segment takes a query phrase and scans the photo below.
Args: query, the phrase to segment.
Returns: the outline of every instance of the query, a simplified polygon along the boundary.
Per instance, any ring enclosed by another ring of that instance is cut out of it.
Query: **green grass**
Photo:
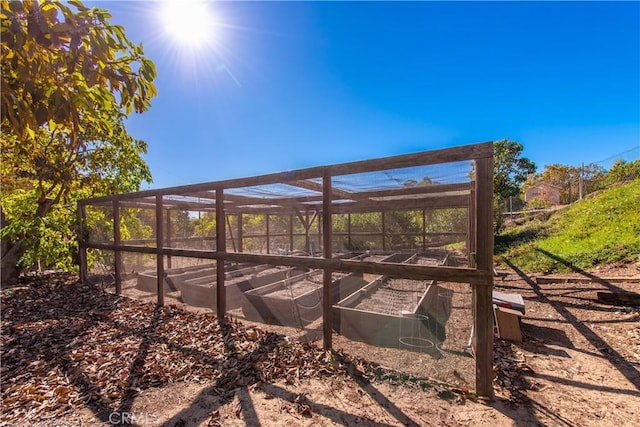
[[[622,263],[640,260],[640,180],[636,180],[605,191],[575,203],[565,209],[554,214],[547,220],[533,220],[507,230],[495,239],[496,260],[500,262],[507,260],[526,272],[559,273],[587,269],[603,264]]]

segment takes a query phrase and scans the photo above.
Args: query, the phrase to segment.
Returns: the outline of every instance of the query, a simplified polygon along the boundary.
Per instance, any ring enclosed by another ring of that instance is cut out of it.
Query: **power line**
[[[634,147],[616,154],[601,160],[593,162],[594,163],[601,163],[608,162],[608,161],[620,158],[624,155],[630,153],[640,150],[640,147],[636,146],[637,147]]]

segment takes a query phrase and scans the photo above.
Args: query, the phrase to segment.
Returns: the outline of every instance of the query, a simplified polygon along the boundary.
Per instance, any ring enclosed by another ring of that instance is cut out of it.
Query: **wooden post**
[[[83,204],[77,204],[77,214],[79,226],[78,240],[79,244],[79,267],[80,281],[85,284],[88,283],[87,249],[85,245],[89,236],[88,235],[88,231],[86,227],[86,206]]]
[[[318,252],[320,251],[320,247],[324,247],[325,243],[323,240],[323,222],[319,217],[317,221],[318,223],[317,227],[318,235]]]
[[[348,238],[347,246],[350,251],[353,250],[352,244],[351,233],[351,215],[349,212],[347,215],[347,240]]]
[[[328,259],[332,259],[332,188],[331,175],[328,169],[323,172],[323,209],[322,220],[324,235],[323,246],[324,258]],[[332,278],[332,270],[325,267],[323,275],[323,337],[324,349],[328,350],[332,348],[332,341],[333,319],[331,292]]]
[[[241,212],[239,215],[238,213],[238,227],[237,231],[238,237],[238,252],[243,252],[243,216]]]
[[[228,215],[226,215],[226,225],[228,226],[230,238],[231,239],[232,247],[234,252],[237,252],[235,240],[233,234],[233,229],[230,220],[230,216]]]
[[[475,268],[475,263],[477,235],[477,213],[476,208],[477,194],[475,186],[477,183],[477,170],[476,173],[476,181],[472,182],[472,186],[469,199],[468,214],[468,235],[467,244],[468,264],[470,268]]]
[[[114,199],[112,204],[113,212],[113,220],[114,244],[117,248],[121,243],[120,220],[119,202],[118,199]],[[122,259],[122,255],[120,250],[116,249],[114,254],[115,262],[114,268],[115,272],[115,289],[116,295],[120,295],[122,291],[121,269]]]
[[[385,214],[384,210],[381,214],[381,218],[382,238],[382,250],[385,251],[386,249],[386,231],[385,218]]]
[[[156,251],[157,263],[157,305],[164,306],[164,263],[162,249],[164,245],[163,209],[163,198],[162,194],[156,194],[156,245],[157,253]]]
[[[492,213],[493,207],[493,157],[476,159],[476,222],[477,226],[476,233],[476,269],[488,272],[486,283],[473,286],[474,329],[476,364],[476,394],[492,398],[493,394],[492,382],[493,372],[493,341],[494,331],[492,299],[493,277],[493,217]]]
[[[216,251],[219,253],[226,253],[226,248],[225,212],[224,205],[224,198],[223,187],[216,187]],[[225,268],[223,259],[217,258],[216,283],[217,316],[219,320],[223,320],[226,313],[226,301],[225,278]]]
[[[270,252],[270,215],[268,214],[266,214],[266,253],[269,254]]]
[[[165,246],[170,247],[172,247],[172,238],[171,240],[172,234],[171,213],[171,209],[166,209],[166,229],[165,242]],[[171,256],[167,256],[167,268],[172,268],[172,258]]]
[[[305,247],[307,252],[311,255],[312,255],[311,247],[310,242],[310,233],[309,212],[307,209],[305,212],[305,221],[303,225],[305,229]]]
[[[425,252],[426,250],[426,210],[422,208],[422,251]]]
[[[294,239],[293,234],[294,230],[293,221],[293,215],[289,215],[289,249],[292,253],[294,249]]]

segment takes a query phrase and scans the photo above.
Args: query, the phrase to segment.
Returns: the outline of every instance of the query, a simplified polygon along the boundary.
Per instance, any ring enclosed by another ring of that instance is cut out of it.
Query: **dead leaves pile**
[[[496,397],[498,397],[512,403],[525,403],[526,397],[522,391],[528,387],[523,374],[526,372],[531,372],[531,368],[526,365],[524,354],[520,351],[514,348],[512,344],[504,340],[496,339],[494,343],[494,373],[493,386]]]
[[[230,319],[220,322],[215,315],[192,313],[173,306],[162,307],[103,292],[99,287],[79,283],[76,276],[56,275],[33,281],[25,286],[2,290],[2,316],[1,383],[2,403],[0,422],[20,420],[26,423],[61,417],[88,406],[98,417],[104,418],[114,411],[127,412],[138,392],[151,387],[161,387],[177,381],[210,383],[219,395],[232,397],[238,388],[279,380],[293,383],[304,378],[330,376],[359,376],[361,381],[375,381],[389,375],[374,364],[348,357],[341,352],[324,351],[311,345],[290,341],[284,336],[241,324]],[[308,410],[302,397],[296,404],[298,413],[305,414]]]
[[[2,421],[20,419],[26,421],[61,416],[79,406],[90,405],[98,414],[125,409],[141,390],[151,387],[161,387],[174,381],[213,382],[216,391],[223,395],[239,387],[280,378],[295,379],[316,375],[337,373],[336,367],[326,362],[332,355],[318,349],[288,342],[286,337],[245,326],[233,321],[218,322],[214,316],[187,312],[175,307],[162,307],[104,293],[93,286],[80,284],[75,280],[60,276],[46,282],[37,282],[24,287],[3,291],[2,330]]]

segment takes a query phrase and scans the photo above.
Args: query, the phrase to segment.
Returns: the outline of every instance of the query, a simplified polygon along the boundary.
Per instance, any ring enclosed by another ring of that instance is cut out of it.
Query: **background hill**
[[[605,264],[635,262],[640,260],[640,179],[636,179],[594,194],[563,209],[555,212],[533,216],[517,221],[495,238],[495,247],[496,261],[501,262],[506,259],[526,272],[559,273],[590,268]]]

